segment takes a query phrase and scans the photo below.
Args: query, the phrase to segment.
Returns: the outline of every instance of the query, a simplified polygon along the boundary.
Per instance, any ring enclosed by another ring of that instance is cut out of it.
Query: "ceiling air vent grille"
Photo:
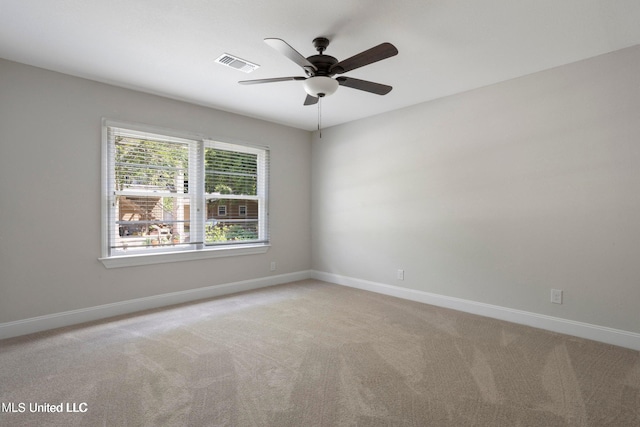
[[[250,62],[239,58],[234,56],[227,53],[225,53],[218,57],[215,62],[244,72],[249,73],[259,68],[259,65]]]

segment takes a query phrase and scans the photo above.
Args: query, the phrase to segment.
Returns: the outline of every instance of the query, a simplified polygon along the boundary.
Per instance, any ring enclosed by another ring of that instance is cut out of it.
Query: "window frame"
[[[101,168],[102,181],[101,190],[101,255],[99,259],[106,268],[112,268],[224,257],[266,253],[270,247],[269,238],[268,203],[269,173],[269,146],[261,146],[227,138],[212,137],[136,123],[116,121],[102,118],[102,145]],[[110,177],[115,166],[115,160],[110,149],[109,128],[125,129],[134,133],[142,134],[147,133],[174,139],[188,140],[194,144],[197,151],[198,164],[194,166],[197,170],[196,176],[188,179],[195,181],[189,185],[198,189],[191,197],[191,225],[196,232],[202,234],[202,243],[195,248],[167,247],[144,250],[139,253],[112,255],[110,247],[110,232],[113,208],[110,204],[113,188]],[[258,242],[218,245],[204,244],[204,234],[206,218],[204,178],[204,147],[213,145],[221,145],[233,150],[257,152],[262,153],[260,161],[264,162],[259,181],[262,208],[258,220],[260,227],[261,238]]]

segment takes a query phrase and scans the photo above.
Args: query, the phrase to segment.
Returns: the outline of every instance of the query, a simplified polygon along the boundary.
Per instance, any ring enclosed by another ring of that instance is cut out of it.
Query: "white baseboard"
[[[293,273],[278,275],[243,281],[158,295],[63,312],[10,322],[0,324],[0,339],[8,338],[107,318],[157,308],[245,291],[312,278],[312,271],[302,271]]]
[[[457,298],[363,280],[319,271],[312,271],[312,278],[336,284],[360,289],[414,301],[507,321],[569,335],[601,342],[640,351],[640,334],[596,325],[518,310]]]
[[[0,339],[8,338],[112,317],[157,308],[271,286],[312,278],[332,283],[465,312],[525,325],[632,349],[640,351],[640,334],[621,330],[498,306],[411,289],[403,288],[330,273],[310,270],[194,289],[164,294],[31,318],[0,324]]]

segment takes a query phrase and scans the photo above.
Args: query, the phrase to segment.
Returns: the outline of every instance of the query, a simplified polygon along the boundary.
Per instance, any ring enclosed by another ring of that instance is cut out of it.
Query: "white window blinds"
[[[206,250],[207,248],[268,243],[267,206],[268,150],[242,145],[177,137],[107,125],[106,130],[106,174],[104,189],[107,207],[103,221],[106,225],[104,233],[103,257],[124,256],[194,250]],[[240,206],[244,206],[242,216]]]
[[[258,242],[263,243],[268,241],[268,229],[266,225],[267,198],[266,198],[268,167],[267,151],[263,150],[213,141],[205,141],[205,208],[207,215],[205,244],[210,245],[236,244],[240,242]]]

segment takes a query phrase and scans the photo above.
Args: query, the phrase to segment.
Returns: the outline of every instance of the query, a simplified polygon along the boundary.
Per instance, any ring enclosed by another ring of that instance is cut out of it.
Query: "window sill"
[[[248,245],[231,247],[204,249],[197,250],[147,254],[107,257],[99,259],[106,268],[115,268],[156,264],[214,258],[259,254],[266,253],[271,245],[265,244]]]

